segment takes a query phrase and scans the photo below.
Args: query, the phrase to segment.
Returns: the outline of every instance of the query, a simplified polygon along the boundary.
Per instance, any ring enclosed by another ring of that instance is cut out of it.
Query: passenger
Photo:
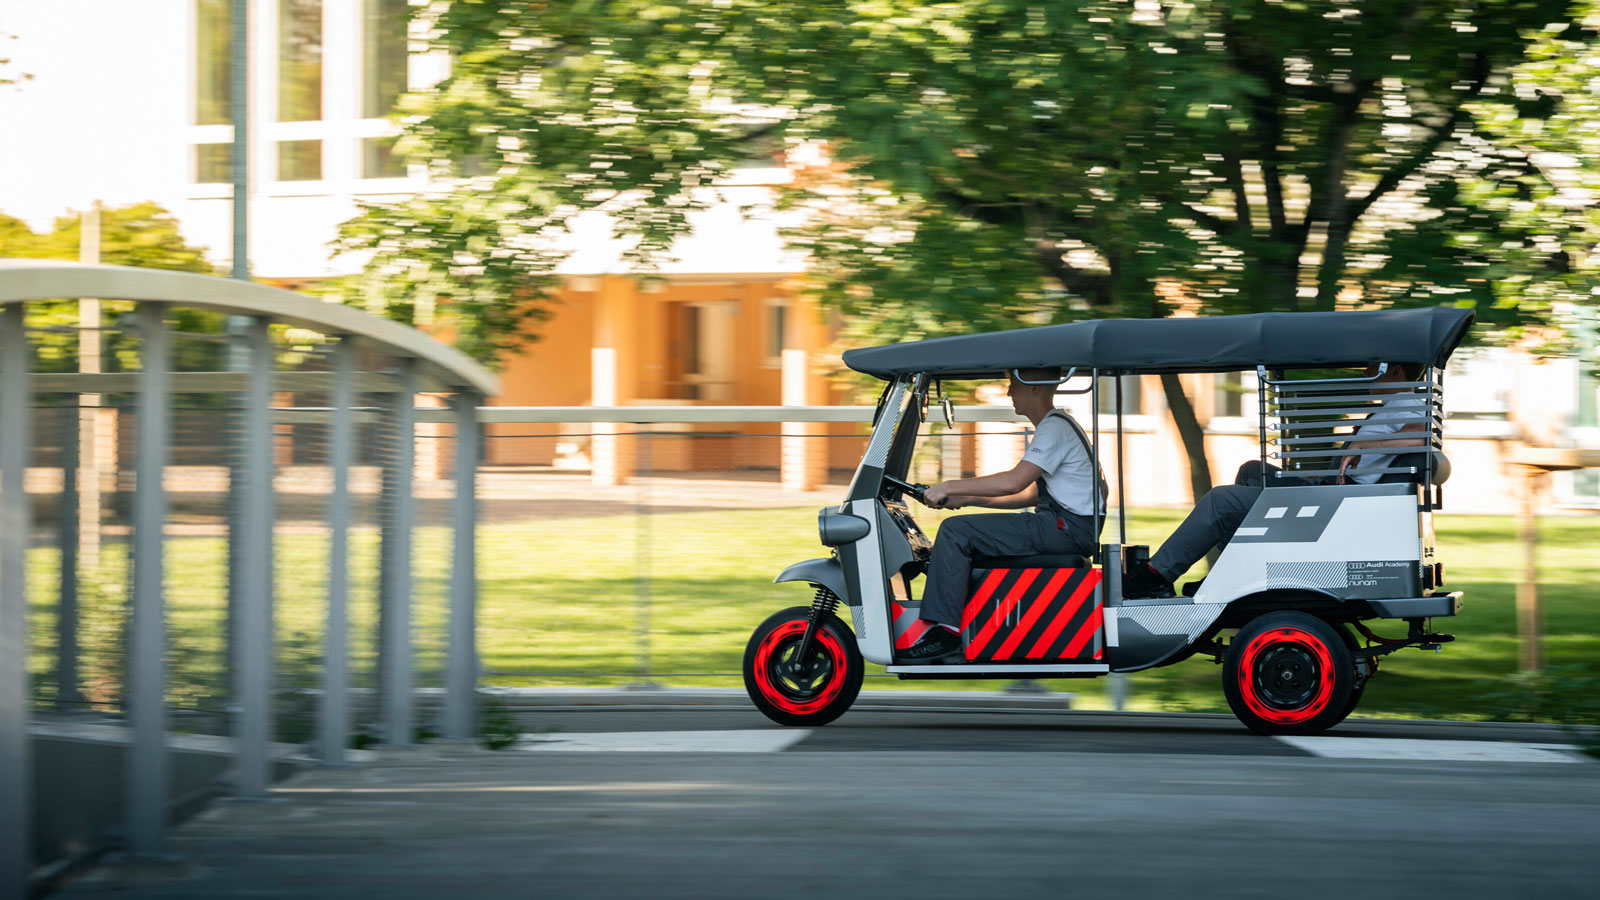
[[[1279,468],[1253,460],[1241,466],[1232,485],[1218,486],[1207,493],[1144,567],[1125,574],[1122,593],[1128,598],[1175,596],[1173,582],[1215,546],[1225,547],[1259,496],[1268,475],[1274,487],[1353,483],[1375,484],[1388,466],[1398,454],[1344,455],[1336,477],[1300,478],[1283,474]],[[1421,446],[1418,438],[1396,439],[1384,436],[1423,430],[1426,412],[1392,412],[1400,407],[1421,406],[1425,400],[1402,387],[1377,387],[1385,384],[1414,381],[1422,374],[1422,364],[1390,363],[1383,375],[1377,377],[1372,392],[1390,395],[1352,434],[1346,450]],[[1377,376],[1378,364],[1369,364],[1364,373],[1369,377]]]
[[[942,525],[934,545],[919,617],[932,625],[922,639],[902,653],[902,658],[922,662],[939,659],[961,651],[959,631],[974,556],[1049,554],[1090,555],[1097,540],[1094,528],[1094,486],[1098,484],[1103,504],[1107,490],[1104,478],[1096,469],[1086,435],[1069,414],[1054,408],[1055,382],[1061,377],[1058,368],[1021,369],[1022,378],[1048,384],[1028,384],[1011,377],[1007,391],[1016,412],[1033,422],[1035,433],[1020,462],[1007,472],[936,484],[925,491],[924,502],[932,508],[955,509],[972,506],[999,509],[1038,508],[1032,513],[971,515],[947,519]]]

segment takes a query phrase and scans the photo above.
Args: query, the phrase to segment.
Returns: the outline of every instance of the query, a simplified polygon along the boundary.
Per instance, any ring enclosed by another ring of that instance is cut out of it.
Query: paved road
[[[1006,713],[853,712],[833,725],[808,732],[771,727],[753,711],[656,709],[542,713],[549,728],[519,750],[497,753],[440,745],[385,754],[360,768],[309,771],[284,785],[277,803],[220,805],[185,827],[175,845],[187,862],[156,870],[106,867],[65,890],[67,897],[166,898],[210,897],[409,898],[1095,897],[1596,897],[1600,879],[1600,764],[1557,749],[1566,736],[1551,729],[1351,722],[1311,744],[1255,737],[1224,717]]]

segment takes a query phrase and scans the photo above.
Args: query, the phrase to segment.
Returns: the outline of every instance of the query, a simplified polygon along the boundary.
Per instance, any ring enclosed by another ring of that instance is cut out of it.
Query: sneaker
[[[925,636],[914,645],[899,654],[903,661],[921,663],[934,662],[962,651],[962,642],[957,634],[942,626],[935,626],[930,628]]]
[[[1147,563],[1124,574],[1122,581],[1122,590],[1124,599],[1162,598],[1176,596],[1173,584]]]

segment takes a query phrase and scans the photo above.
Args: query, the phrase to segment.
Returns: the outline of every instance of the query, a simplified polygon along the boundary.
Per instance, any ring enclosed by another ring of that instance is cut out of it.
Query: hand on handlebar
[[[937,509],[946,508],[955,508],[948,505],[951,495],[947,486],[943,484],[939,484],[928,487],[924,490],[921,498],[923,503],[929,507]]]
[[[928,504],[924,494],[928,486],[920,484],[912,484],[889,475],[885,474],[884,481],[898,489],[904,494],[908,495],[922,503]]]

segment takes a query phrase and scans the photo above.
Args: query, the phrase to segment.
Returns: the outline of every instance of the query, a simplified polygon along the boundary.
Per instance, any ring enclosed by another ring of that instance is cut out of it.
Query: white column
[[[625,483],[632,467],[624,445],[625,438],[618,436],[623,429],[618,423],[595,422],[591,432],[592,483],[597,486],[613,486]],[[591,350],[592,391],[591,404],[595,406],[617,406],[619,398],[616,349],[609,347],[596,347]]]
[[[819,489],[826,481],[828,453],[825,423],[785,422],[781,424],[781,485],[786,490],[807,491]],[[783,349],[781,356],[781,403],[785,406],[809,406],[808,386],[809,370],[806,351],[801,349]]]
[[[111,411],[99,409],[103,397],[99,394],[80,394],[78,398],[80,422],[78,440],[79,453],[77,526],[80,568],[98,569],[100,556],[100,530],[102,511],[100,464],[102,456],[114,452],[114,425]],[[97,375],[102,369],[101,305],[99,299],[81,298],[78,302],[78,372]],[[91,210],[83,215],[80,243],[80,263],[99,263],[101,205],[97,200]],[[104,455],[101,448],[111,448]]]

